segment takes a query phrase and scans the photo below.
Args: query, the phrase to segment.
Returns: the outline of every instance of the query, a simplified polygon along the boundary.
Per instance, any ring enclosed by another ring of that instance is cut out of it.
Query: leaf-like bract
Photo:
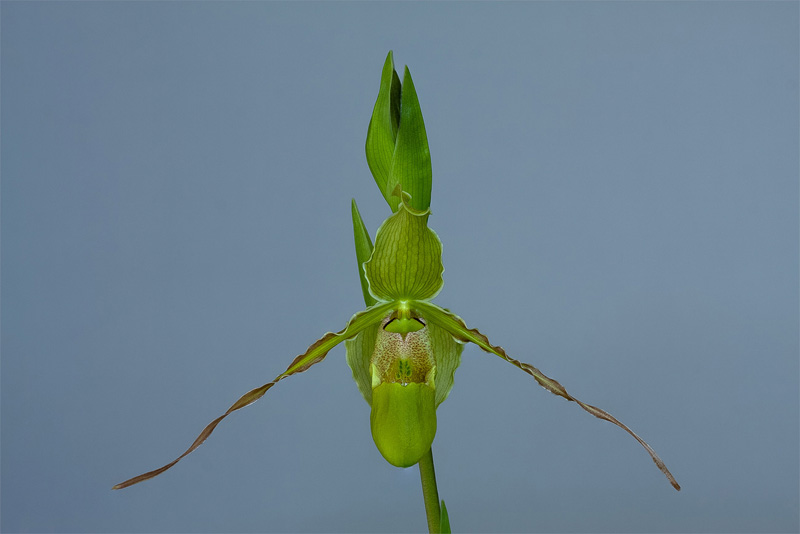
[[[393,56],[391,50],[387,55],[381,75],[380,87],[369,125],[365,147],[368,165],[377,185],[387,202],[391,205],[390,197],[392,191],[387,189],[400,119],[401,91],[401,84],[393,64]]]
[[[394,68],[392,52],[390,50],[384,63],[379,91],[369,125],[365,147],[367,162],[380,191],[394,212],[398,209],[401,200],[392,195],[397,185],[412,196],[411,204],[416,210],[424,211],[430,207],[432,176],[430,155],[424,122],[417,94],[409,69],[405,67],[402,85]]]
[[[403,190],[411,195],[411,206],[420,211],[427,210],[430,206],[432,182],[432,171],[430,154],[425,127],[417,95],[409,69],[406,67],[404,73],[401,98],[400,121],[389,177],[385,191],[391,194],[397,184],[401,184]],[[394,212],[401,201],[393,195],[387,199]]]
[[[447,509],[444,500],[441,501],[440,516],[440,534],[451,534],[451,529]]]
[[[364,271],[363,264],[368,261],[372,253],[373,245],[368,232],[357,207],[355,199],[352,199],[351,206],[351,213],[353,225],[355,246],[358,271],[364,300],[367,307],[374,305],[377,301],[369,292],[369,285]]]

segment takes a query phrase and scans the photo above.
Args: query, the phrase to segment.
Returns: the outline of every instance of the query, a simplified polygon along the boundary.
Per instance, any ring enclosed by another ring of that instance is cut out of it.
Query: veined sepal
[[[370,258],[363,266],[369,286],[369,292],[376,300],[384,302],[399,301],[430,300],[438,294],[443,285],[442,244],[435,232],[426,225],[430,213],[428,209],[421,211],[413,208],[410,203],[411,196],[397,187],[394,194],[403,199],[397,211],[383,222],[376,234],[375,245]]]

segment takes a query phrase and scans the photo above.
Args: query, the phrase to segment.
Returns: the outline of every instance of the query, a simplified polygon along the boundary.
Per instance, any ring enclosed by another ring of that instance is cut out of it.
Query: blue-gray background
[[[581,399],[607,409],[634,428],[657,449],[685,488],[676,493],[631,437],[543,390],[518,369],[471,346],[465,350],[454,391],[440,409],[435,451],[439,488],[458,531],[757,532],[798,530],[798,6],[797,2],[669,3],[3,3],[2,14],[2,529],[6,531],[112,532],[421,531],[425,526],[417,469],[399,470],[383,461],[370,439],[367,407],[353,383],[340,346],[311,371],[282,382],[257,404],[227,419],[203,447],[162,477],[124,491],[110,492],[112,484],[170,461],[243,392],[271,379],[323,332],[338,329],[363,305],[354,261],[349,204],[355,196],[372,233],[388,213],[365,164],[363,141],[387,50],[412,70],[425,117],[435,170],[431,224],[443,240],[446,286],[437,299],[517,357],[540,367]]]

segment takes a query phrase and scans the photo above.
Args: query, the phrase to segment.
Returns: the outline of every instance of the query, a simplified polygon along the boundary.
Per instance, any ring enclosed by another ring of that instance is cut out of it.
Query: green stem
[[[433,458],[431,449],[418,462],[427,519],[429,534],[438,534],[440,531],[440,507]]]

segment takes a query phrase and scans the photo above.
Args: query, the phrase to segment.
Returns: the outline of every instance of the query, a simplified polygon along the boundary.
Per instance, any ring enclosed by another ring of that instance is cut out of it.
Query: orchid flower
[[[401,83],[389,51],[382,71],[380,87],[368,130],[366,152],[369,168],[392,213],[378,228],[373,245],[354,200],[351,205],[356,253],[362,290],[366,308],[352,316],[342,331],[325,334],[291,362],[287,369],[271,381],[244,394],[223,414],[208,424],[188,449],[167,465],[117,484],[113,489],[121,489],[154,477],[169,469],[203,443],[222,420],[235,411],[256,401],[281,380],[304,371],[323,360],[331,349],[345,341],[347,361],[359,390],[371,408],[370,422],[373,439],[382,456],[393,466],[408,467],[417,464],[429,452],[436,433],[436,408],[448,397],[465,343],[471,343],[528,373],[541,386],[554,394],[574,402],[584,410],[623,429],[641,444],[675,489],[679,491],[680,486],[653,449],[629,428],[607,412],[573,397],[558,381],[547,376],[534,366],[515,359],[476,329],[468,327],[460,317],[432,302],[443,286],[442,245],[436,233],[429,227],[431,186],[431,165],[426,133],[415,88],[407,66]]]

